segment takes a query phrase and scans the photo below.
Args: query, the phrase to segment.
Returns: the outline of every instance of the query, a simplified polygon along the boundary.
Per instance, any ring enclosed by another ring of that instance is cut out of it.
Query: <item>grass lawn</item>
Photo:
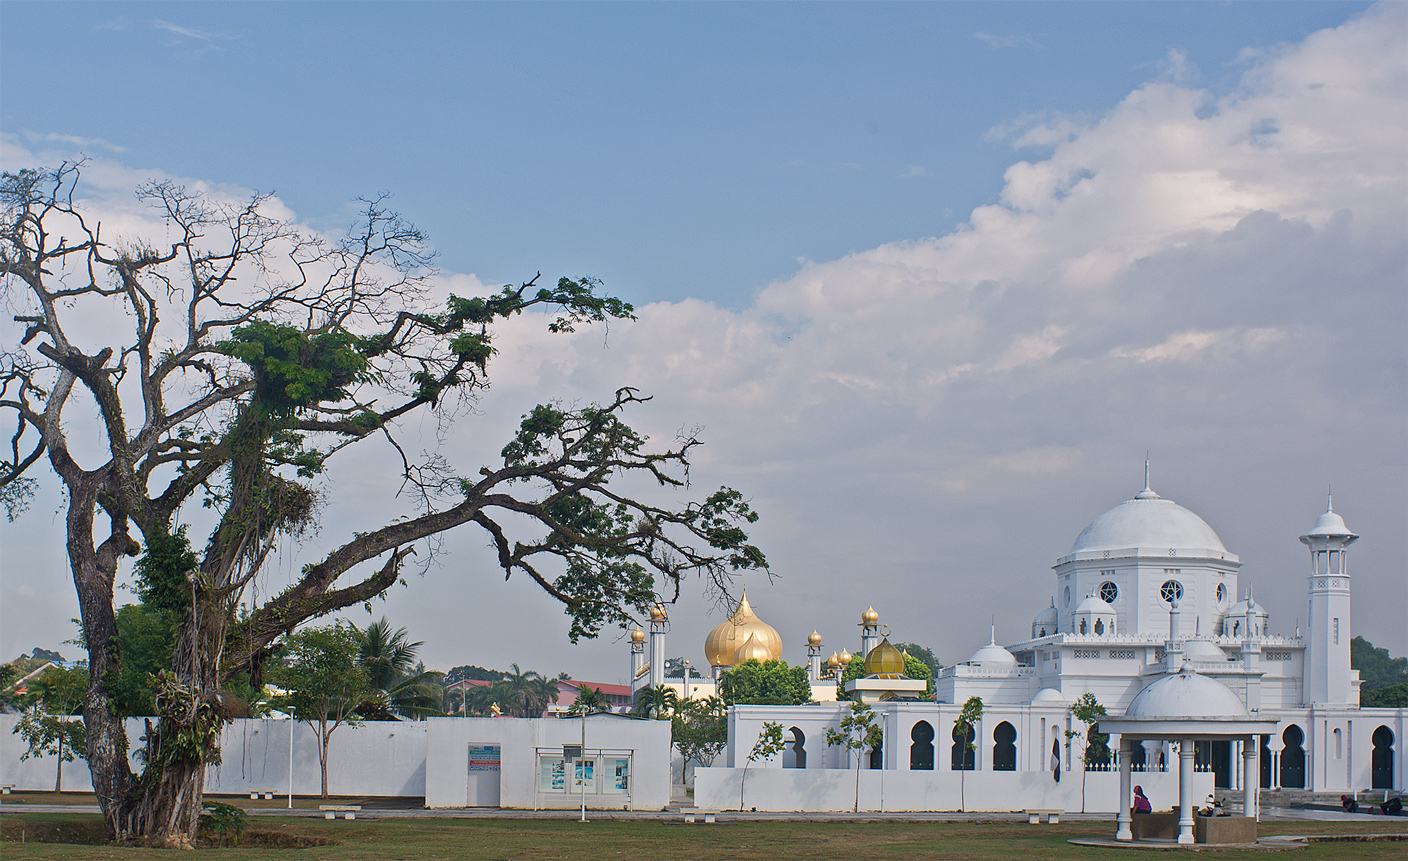
[[[516,820],[397,819],[342,821],[253,817],[248,829],[267,843],[336,842],[299,848],[251,847],[195,850],[196,857],[293,861],[359,861],[363,859],[471,859],[672,859],[755,859],[759,861],[954,859],[1110,859],[1141,859],[1149,856],[1116,850],[1075,847],[1064,842],[1071,837],[1108,836],[1112,829],[1107,823],[1080,822],[1035,826],[1018,823],[844,823],[761,822],[688,825],[659,822],[595,822]],[[94,815],[7,814],[0,819],[0,855],[5,859],[113,859],[190,857],[165,851],[33,841],[37,831],[48,839],[99,841],[102,825]],[[1227,851],[1213,853],[1219,859],[1287,857],[1296,861],[1335,858],[1403,861],[1405,842],[1357,842],[1353,843],[1314,843],[1289,855]],[[1267,822],[1261,825],[1261,834],[1330,834],[1408,832],[1402,821],[1358,823]],[[21,828],[27,842],[19,844]]]

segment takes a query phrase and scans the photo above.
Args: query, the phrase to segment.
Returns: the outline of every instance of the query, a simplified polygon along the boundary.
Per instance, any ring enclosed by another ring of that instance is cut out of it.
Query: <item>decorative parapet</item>
[[[938,678],[956,677],[967,678],[1025,678],[1034,676],[1037,668],[1028,666],[1004,667],[977,667],[965,664],[959,664],[940,669]]]
[[[1234,566],[1240,566],[1240,560],[1237,554],[1209,548],[1134,547],[1106,550],[1088,550],[1066,555],[1057,560],[1057,566],[1075,561],[1128,559],[1133,558],[1150,558],[1210,561],[1229,563]]]

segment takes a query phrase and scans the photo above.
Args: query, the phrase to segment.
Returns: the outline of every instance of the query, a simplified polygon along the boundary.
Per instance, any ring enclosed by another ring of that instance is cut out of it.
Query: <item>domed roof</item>
[[[1236,694],[1224,685],[1211,678],[1186,670],[1179,673],[1164,676],[1146,687],[1137,695],[1126,710],[1125,717],[1134,718],[1238,718],[1249,721],[1250,715]]]
[[[664,622],[667,618],[666,610],[663,604],[657,603],[651,607],[649,614],[651,620],[657,622]]]
[[[871,626],[878,624],[879,620],[879,616],[878,612],[874,610],[873,606],[869,606],[861,615],[862,625]]]
[[[767,647],[761,643],[755,632],[750,634],[746,642],[737,649],[733,657],[733,666],[737,666],[749,660],[757,660],[761,662],[773,659]]]
[[[1032,704],[1062,705],[1063,706],[1068,704],[1067,698],[1057,690],[1050,688],[1042,688],[1032,700]]]
[[[643,630],[638,627],[632,631],[629,638],[635,643],[643,642],[645,638],[645,634]]]
[[[996,644],[994,637],[989,644],[983,646],[968,659],[968,664],[993,667],[1009,667],[1017,665],[1016,657],[1003,647]]]
[[[905,672],[905,659],[903,654],[884,637],[879,644],[870,650],[865,659],[864,672],[866,676],[903,676]]]
[[[1266,610],[1252,599],[1249,591],[1246,597],[1232,605],[1224,614],[1224,618],[1228,618],[1241,617],[1246,615],[1249,608],[1254,615],[1265,616],[1269,615]]]
[[[1034,619],[1034,625],[1054,625],[1058,620],[1058,611],[1054,604],[1054,599],[1052,605],[1040,612]]]
[[[807,641],[810,646],[817,646],[822,644],[822,638],[818,631],[815,630],[808,636]]]
[[[754,613],[744,592],[733,615],[713,628],[705,639],[705,655],[711,666],[734,666],[735,655],[750,638],[756,637],[760,645],[766,649],[768,656],[759,660],[776,660],[782,658],[782,639],[774,628],[760,620]]]
[[[1327,510],[1318,517],[1314,528],[1305,537],[1358,537],[1349,530],[1342,517],[1333,511],[1332,498],[1327,502]]]
[[[844,647],[838,658],[839,663],[843,666],[847,665],[855,658]]]
[[[1077,614],[1113,614],[1115,612],[1111,606],[1095,595],[1089,595],[1080,602],[1074,611]]]
[[[1227,655],[1223,650],[1210,641],[1201,639],[1192,639],[1183,643],[1184,656],[1187,660],[1216,662],[1227,660]]]
[[[1080,552],[1136,548],[1167,548],[1209,551],[1225,553],[1226,549],[1216,532],[1197,515],[1170,500],[1164,499],[1147,487],[1134,497],[1101,514],[1078,536],[1070,551],[1071,556]]]

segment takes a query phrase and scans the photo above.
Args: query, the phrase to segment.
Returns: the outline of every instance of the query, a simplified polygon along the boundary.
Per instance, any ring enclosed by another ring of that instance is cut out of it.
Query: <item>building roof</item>
[[[1226,719],[1250,720],[1251,716],[1238,696],[1224,685],[1212,678],[1187,670],[1163,676],[1140,691],[1125,711],[1125,718],[1157,719],[1188,718],[1221,720]]]
[[[1070,556],[1081,552],[1139,548],[1167,548],[1181,550],[1208,551],[1225,555],[1226,549],[1216,532],[1196,514],[1170,500],[1164,499],[1147,487],[1132,499],[1128,500],[1101,514],[1078,536],[1071,549]]]

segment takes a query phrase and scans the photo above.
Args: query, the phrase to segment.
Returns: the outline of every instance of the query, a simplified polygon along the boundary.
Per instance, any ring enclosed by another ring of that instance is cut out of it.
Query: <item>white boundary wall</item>
[[[749,767],[746,780],[745,809],[774,812],[793,811],[851,811],[857,804],[857,779],[859,775],[859,810],[864,811],[955,811],[1006,812],[1037,808],[1081,812],[1081,773],[1063,773],[1059,784],[1046,772],[951,772],[833,769],[789,769]],[[712,809],[738,809],[743,768],[700,768],[695,770],[695,806]],[[1114,814],[1119,794],[1119,774],[1111,772],[1091,772],[1086,775],[1084,812]],[[1174,807],[1178,794],[1177,772],[1133,774],[1133,782],[1142,786],[1157,810]],[[1212,773],[1196,773],[1194,781],[1194,799],[1201,800],[1214,790]]]

